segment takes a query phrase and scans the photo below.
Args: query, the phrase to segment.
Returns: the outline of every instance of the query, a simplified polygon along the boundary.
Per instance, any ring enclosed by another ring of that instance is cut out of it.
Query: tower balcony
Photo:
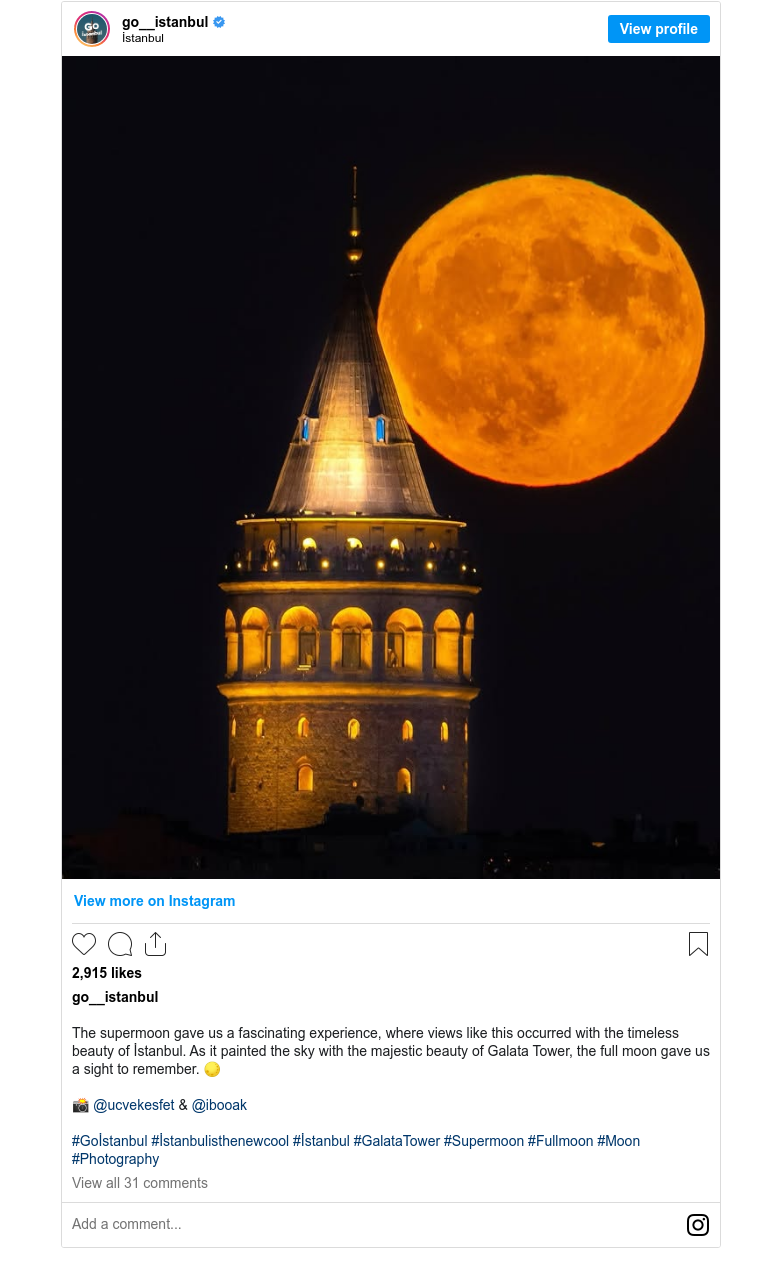
[[[351,552],[334,549],[328,554],[317,548],[308,548],[295,555],[284,553],[270,554],[263,550],[245,553],[237,550],[230,554],[224,562],[222,577],[223,583],[297,581],[310,582],[314,580],[350,582],[383,581],[402,583],[462,584],[474,587],[479,582],[477,565],[472,554],[462,549],[408,551],[404,553],[389,551]]]

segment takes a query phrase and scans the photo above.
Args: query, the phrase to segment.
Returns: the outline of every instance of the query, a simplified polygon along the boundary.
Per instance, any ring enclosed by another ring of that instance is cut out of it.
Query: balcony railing
[[[393,582],[474,583],[478,582],[478,571],[473,557],[467,551],[433,551],[401,554],[393,552],[332,553],[328,555],[314,549],[308,549],[293,557],[283,552],[272,556],[264,552],[249,556],[236,551],[227,558],[223,568],[223,581],[325,580],[375,581],[386,579]]]

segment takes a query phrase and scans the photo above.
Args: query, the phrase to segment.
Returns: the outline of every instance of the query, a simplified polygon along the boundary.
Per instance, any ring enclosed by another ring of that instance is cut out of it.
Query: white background
[[[99,10],[109,21],[111,30],[99,56],[184,56],[303,55],[323,55],[324,51],[356,57],[381,50],[385,55],[493,55],[712,56],[719,52],[720,4],[634,3],[627,5],[605,2],[512,3],[505,0],[447,3],[436,0],[376,0],[369,4],[358,4],[353,0],[312,0],[223,3],[208,5],[181,3],[108,3]],[[710,14],[709,44],[619,45],[607,42],[607,15],[615,13]],[[138,18],[141,28],[154,27],[154,16],[191,16],[198,19],[209,14],[209,30],[166,28],[162,43],[136,44],[123,42],[121,20]],[[73,33],[73,23],[86,9],[78,0],[63,3],[63,55],[94,57],[96,50],[82,46]],[[217,12],[225,18],[225,26],[217,30],[211,23]],[[356,22],[356,8],[372,14]]]
[[[468,1236],[494,1247],[531,1241],[704,1247],[685,1233],[688,1214],[705,1210],[712,1220],[707,1247],[719,1243],[719,884],[715,881],[591,881],[587,898],[580,882],[424,881],[398,885],[395,899],[381,882],[67,881],[63,887],[64,1099],[176,1098],[174,1112],[64,1116],[64,1241],[98,1244],[102,1236],[73,1230],[74,1218],[165,1217],[168,1209],[182,1235],[168,1244],[219,1240],[224,1246],[278,1240],[288,1245],[315,1239],[319,1245],[395,1241],[461,1245]],[[143,1178],[208,1178],[209,1190],[106,1192],[110,1166],[71,1165],[71,1136],[160,1134],[350,1135],[349,1149],[147,1149],[160,1160]],[[375,1028],[382,1042],[349,1040],[365,1047],[389,1045],[386,1029],[486,1028],[486,1037],[454,1041],[402,1038],[399,1045],[461,1046],[468,1056],[407,1058],[295,1057],[290,1039],[271,1043],[291,1050],[285,1058],[223,1057],[219,1047],[260,1047],[263,1041],[228,1040],[226,1029],[284,1027]],[[224,1031],[216,1040],[220,1076],[211,1081],[190,1046],[210,1039],[189,1037],[184,1059],[132,1058],[122,1058],[101,1029],[192,1028],[195,1023]],[[355,1133],[523,1137],[522,1149],[366,1149],[352,1144]],[[115,963],[142,970],[133,982],[71,980],[72,968]],[[72,1005],[74,991],[100,1004],[107,989],[158,993],[156,1005]],[[197,1115],[177,1106],[195,1098],[247,1101],[246,1113]],[[169,891],[177,896],[234,896],[233,909],[169,909]],[[592,1149],[529,1147],[528,1134],[593,1137]],[[577,1038],[574,1029],[592,1025],[623,1030],[615,1057],[600,1054],[613,1040]],[[134,1063],[197,1065],[194,1076],[134,1075]],[[572,1027],[571,1040],[491,1034],[500,1025],[523,1030]],[[163,908],[110,909],[110,897],[152,899],[164,895]],[[639,1042],[626,1034],[628,1027],[678,1030],[678,1038]],[[107,938],[118,929],[132,940],[132,960],[111,955]],[[640,1139],[638,1148],[598,1148],[597,1137],[606,1132]],[[495,1045],[529,1046],[530,1058],[489,1056]],[[94,934],[97,944],[83,957],[72,945],[73,932]],[[167,954],[149,958],[144,946],[159,927]],[[690,952],[690,930],[708,933],[708,955]],[[534,1043],[572,1051],[563,1057],[535,1056]],[[99,1193],[73,1186],[77,1176],[102,1179]],[[107,899],[103,909],[77,906],[83,893]],[[110,1057],[73,1056],[73,1047],[115,1051]],[[624,1049],[655,1046],[655,1057],[626,1057]],[[89,1063],[115,1066],[97,1079],[83,1071]],[[685,1047],[690,1056],[662,1058],[662,1049]],[[595,1058],[577,1056],[577,1042],[596,1048]],[[94,1040],[74,1034],[74,1027],[98,1031]],[[344,1201],[373,1206],[371,1215]]]

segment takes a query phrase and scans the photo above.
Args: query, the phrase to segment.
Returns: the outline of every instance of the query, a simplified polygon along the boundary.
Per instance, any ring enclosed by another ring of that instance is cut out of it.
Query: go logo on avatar
[[[74,25],[74,33],[82,44],[89,47],[95,47],[106,41],[110,32],[110,25],[107,18],[102,14],[96,11],[87,11],[78,17]]]

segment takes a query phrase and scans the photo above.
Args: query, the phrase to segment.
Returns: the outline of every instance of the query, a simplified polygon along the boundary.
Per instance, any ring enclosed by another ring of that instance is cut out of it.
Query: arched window
[[[226,677],[231,678],[236,674],[238,667],[238,638],[236,621],[232,611],[228,610],[225,615],[226,659]]]
[[[283,614],[280,624],[280,642],[281,664],[283,670],[292,672],[314,668],[317,664],[318,656],[318,624],[315,614],[304,606],[294,606]]]
[[[270,627],[269,620],[265,612],[257,607],[252,607],[246,611],[242,619],[242,672],[245,677],[253,677],[264,673],[268,667],[268,647]]]
[[[309,429],[309,417],[303,417],[301,423],[301,435],[302,441],[307,442],[309,439],[310,430]]]
[[[360,724],[358,720],[354,718],[349,720],[348,727],[348,737],[353,740],[357,739],[360,733]]]
[[[386,443],[386,419],[382,416],[378,416],[376,419],[376,441],[379,443]]]
[[[413,609],[403,608],[395,611],[386,621],[386,665],[388,669],[404,668],[409,673],[420,673],[422,669],[423,624],[419,615]]]
[[[449,730],[448,723],[444,721],[440,725],[440,738],[441,742],[448,742],[449,738]]]
[[[349,550],[352,551],[363,547],[362,541],[356,537],[352,536],[347,538],[346,544]]]
[[[237,730],[237,724],[236,719],[234,716],[231,720],[230,731],[231,737],[235,737]]]
[[[299,766],[297,773],[297,790],[300,791],[312,792],[314,787],[314,781],[313,768],[307,764]]]
[[[299,737],[305,738],[310,735],[310,725],[309,720],[303,716],[298,720],[297,727],[297,733]]]
[[[472,675],[472,651],[474,635],[474,614],[470,613],[467,618],[465,624],[463,648],[463,664],[462,671],[465,678],[471,679]]]
[[[259,717],[256,722],[255,729],[257,739],[258,738],[262,738],[265,733],[265,725],[263,717]]]
[[[350,607],[339,611],[332,620],[332,669],[337,672],[347,671],[372,670],[372,620],[362,608]]]
[[[402,741],[413,741],[413,723],[409,720],[405,720],[402,725]]]
[[[317,544],[314,538],[308,537],[303,540],[302,547],[303,550],[309,550],[313,549],[317,550]]]
[[[469,733],[469,727],[468,720],[464,720],[464,740],[465,744],[468,743]]]
[[[449,678],[459,678],[459,650],[460,628],[459,618],[453,610],[446,609],[439,614],[434,623],[435,638],[434,657],[434,666],[439,676]]]
[[[405,767],[399,769],[397,776],[397,792],[401,794],[411,794],[412,790],[412,783],[410,771]]]
[[[229,789],[230,793],[235,793],[237,784],[237,765],[235,759],[231,759],[229,770]]]
[[[404,556],[405,548],[404,543],[398,538],[393,538],[389,544],[389,548],[392,553],[397,553]]]

